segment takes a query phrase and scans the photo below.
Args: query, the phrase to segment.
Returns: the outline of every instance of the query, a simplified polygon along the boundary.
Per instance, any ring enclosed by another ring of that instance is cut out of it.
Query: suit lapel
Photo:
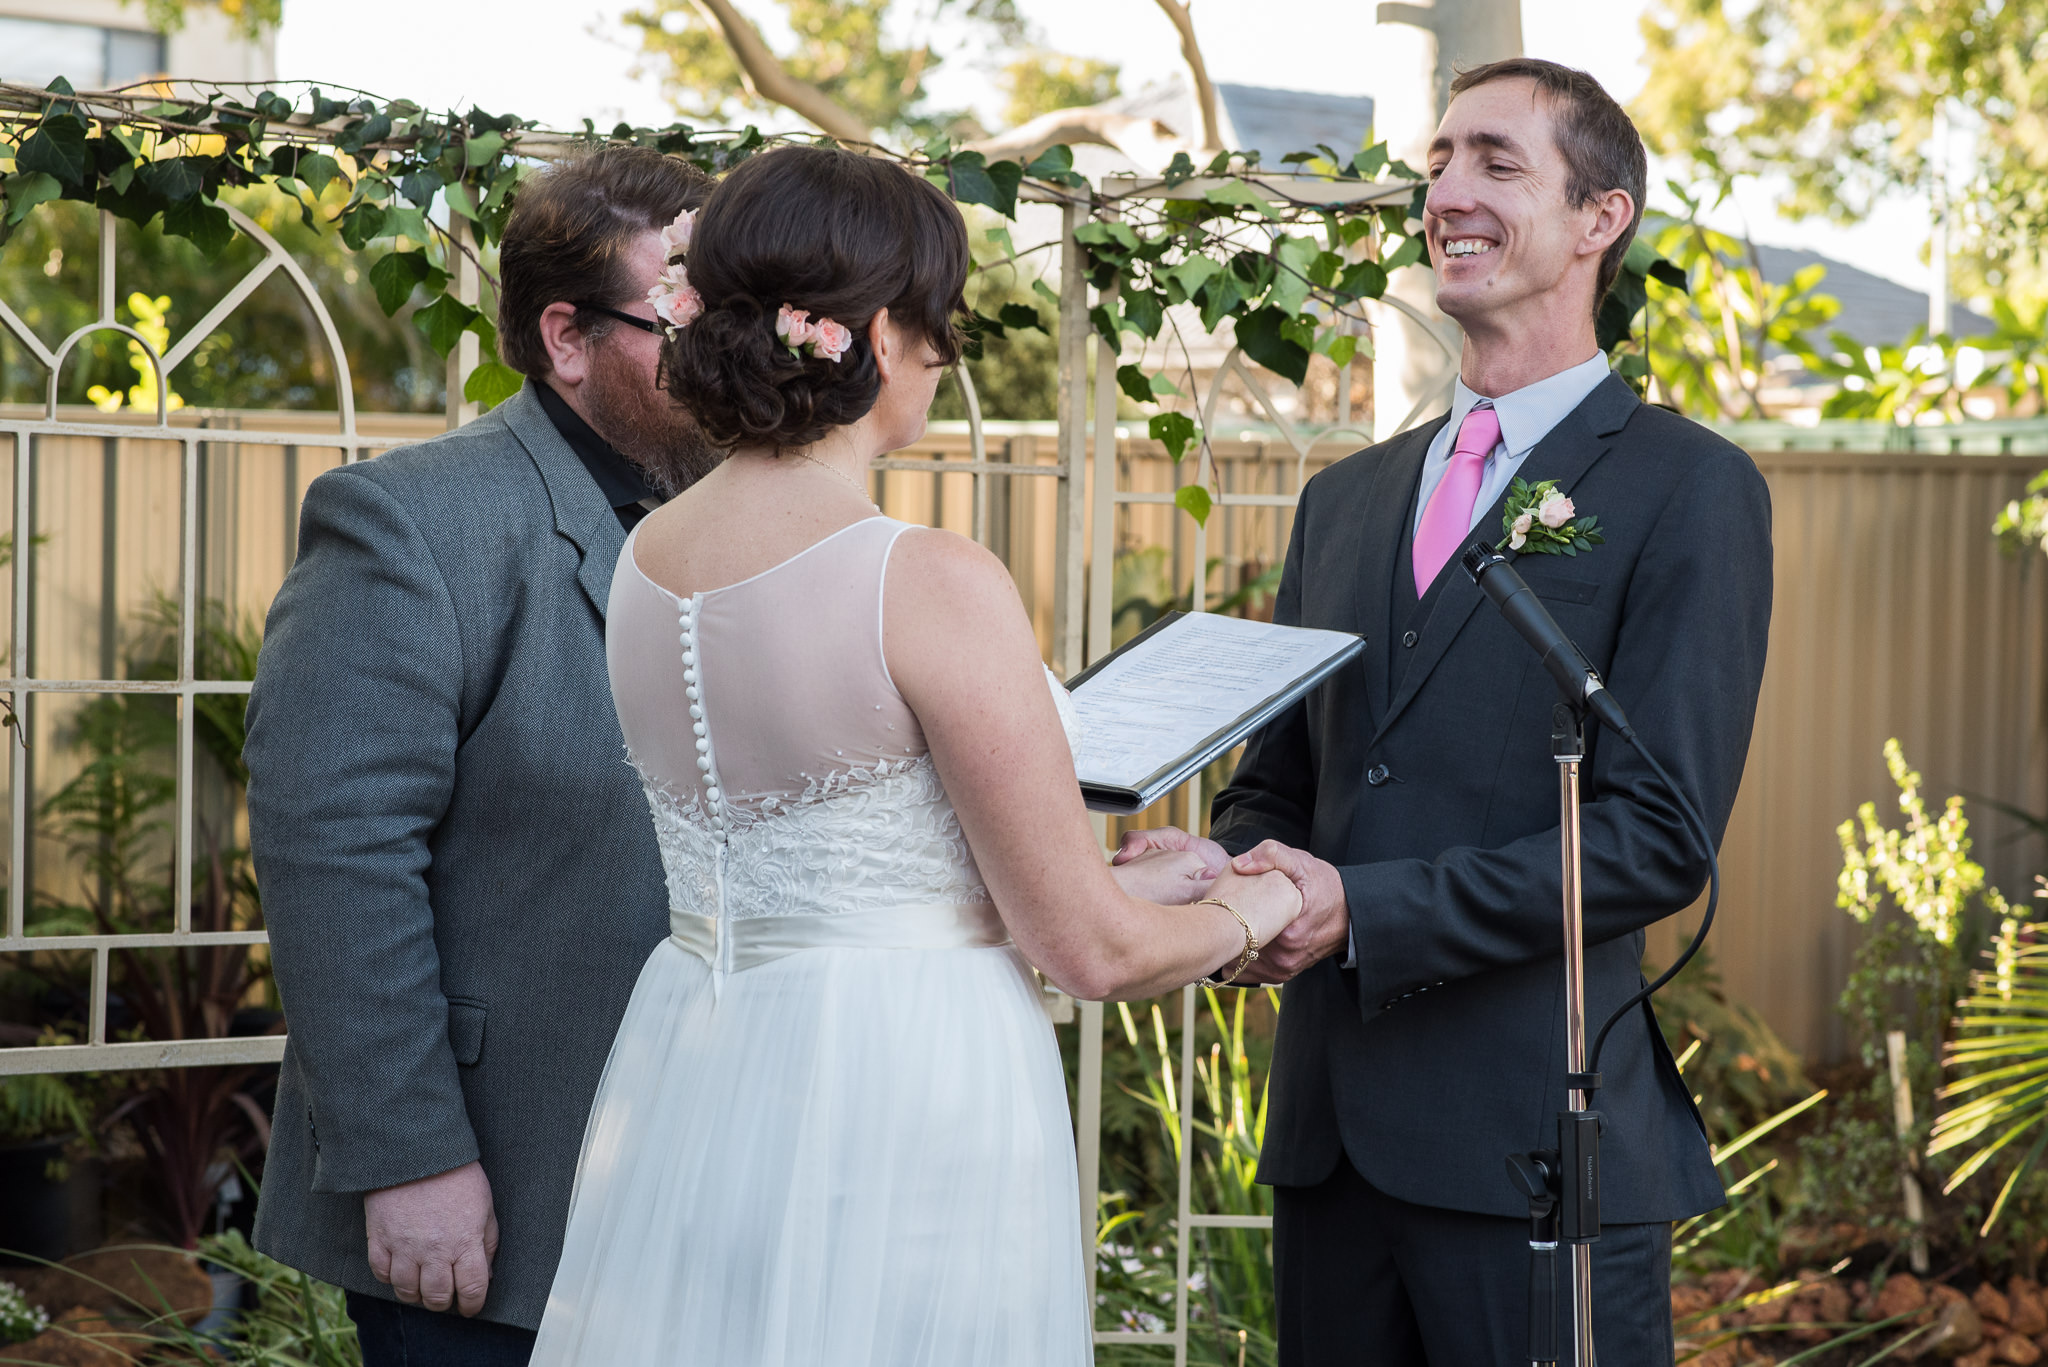
[[[1360,528],[1357,590],[1357,631],[1367,639],[1367,661],[1383,661],[1390,646],[1393,623],[1390,618],[1392,591],[1403,534],[1403,519],[1409,516],[1429,445],[1446,420],[1447,416],[1396,437],[1371,482]],[[1365,664],[1369,717],[1384,717],[1388,704],[1388,672],[1384,665]]]
[[[1535,446],[1523,463],[1517,477],[1532,485],[1549,479],[1568,495],[1587,471],[1605,454],[1640,402],[1624,380],[1611,374]],[[1483,600],[1481,591],[1455,558],[1441,573],[1448,575],[1400,688],[1385,709],[1376,712],[1380,719],[1374,738],[1375,743],[1411,703]],[[1496,543],[1507,498],[1505,490],[1478,524],[1470,539]]]
[[[602,619],[606,613],[611,582],[625,537],[616,514],[581,460],[561,436],[535,394],[531,378],[503,407],[506,425],[524,445],[543,478],[553,508],[557,532],[577,547],[581,556],[577,580]]]

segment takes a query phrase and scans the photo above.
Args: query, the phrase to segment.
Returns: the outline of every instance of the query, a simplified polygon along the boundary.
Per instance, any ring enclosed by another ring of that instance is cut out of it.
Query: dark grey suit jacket
[[[1256,737],[1213,810],[1215,838],[1237,851],[1269,836],[1309,850],[1341,871],[1357,948],[1355,971],[1325,959],[1284,989],[1260,1178],[1275,1185],[1311,1186],[1329,1176],[1342,1152],[1373,1186],[1414,1204],[1523,1218],[1527,1205],[1506,1183],[1505,1155],[1555,1143],[1554,1114],[1565,1105],[1557,771],[1549,740],[1556,689],[1533,655],[1454,562],[1440,578],[1425,619],[1393,620],[1397,565],[1426,450],[1442,420],[1350,456],[1311,479],[1299,503],[1275,620],[1364,633],[1366,655]],[[1605,530],[1606,543],[1574,558],[1520,554],[1515,566],[1604,677],[1653,753],[1689,792],[1719,839],[1739,786],[1764,665],[1772,587],[1769,494],[1756,467],[1740,449],[1668,411],[1645,405],[1611,376],[1531,452],[1519,474],[1531,483],[1552,478]],[[1707,881],[1707,862],[1651,773],[1618,737],[1596,735],[1583,772],[1588,1031],[1641,985],[1642,928],[1690,905]],[[1616,1025],[1601,1059],[1605,1219],[1615,1223],[1669,1220],[1712,1208],[1723,1199],[1698,1118],[1647,1009]],[[1498,503],[1474,535],[1500,540]]]
[[[249,825],[289,1035],[256,1231],[258,1248],[327,1282],[388,1297],[367,1266],[362,1193],[480,1160],[491,1183],[502,1233],[485,1318],[537,1327],[557,1262],[587,1111],[643,960],[667,933],[667,898],[650,814],[625,753],[607,682],[603,613],[623,533],[610,504],[547,417],[529,386],[498,409],[452,434],[321,475],[304,499],[298,558],[270,612],[248,717]]]

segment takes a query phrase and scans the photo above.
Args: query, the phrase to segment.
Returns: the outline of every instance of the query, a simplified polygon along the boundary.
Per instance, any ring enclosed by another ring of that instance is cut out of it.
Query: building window
[[[111,28],[47,20],[0,16],[0,78],[42,86],[62,75],[77,89],[108,88],[163,74],[166,65],[163,35],[148,31]]]

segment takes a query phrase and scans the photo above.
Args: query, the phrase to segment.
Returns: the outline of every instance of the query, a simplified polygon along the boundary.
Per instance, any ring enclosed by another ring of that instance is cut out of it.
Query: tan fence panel
[[[1839,1059],[1849,1046],[1836,1005],[1858,929],[1834,904],[1841,851],[1834,830],[1864,801],[1874,801],[1888,826],[1901,820],[1881,749],[1894,736],[1925,780],[1930,805],[1958,791],[1997,799],[2036,813],[2048,812],[2048,559],[2003,557],[1988,533],[1996,513],[2048,459],[2033,457],[1767,451],[1756,454],[1773,496],[1776,594],[1768,667],[1744,783],[1723,848],[1724,898],[1711,949],[1731,995],[1756,1007],[1794,1049],[1819,1060]],[[1976,855],[2015,903],[2029,899],[2035,872],[2048,868],[2048,849],[1982,802],[1969,806]],[[1651,958],[1667,962],[1677,943],[1676,926],[1666,925],[1652,939]]]

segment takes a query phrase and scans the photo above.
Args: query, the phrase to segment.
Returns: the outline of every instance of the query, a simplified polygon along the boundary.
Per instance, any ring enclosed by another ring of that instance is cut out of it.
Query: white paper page
[[[1335,632],[1288,627],[1198,612],[1180,618],[1085,682],[1072,696],[1082,733],[1075,760],[1081,781],[1132,788],[1196,748],[1205,740],[1353,643],[1355,638]]]

